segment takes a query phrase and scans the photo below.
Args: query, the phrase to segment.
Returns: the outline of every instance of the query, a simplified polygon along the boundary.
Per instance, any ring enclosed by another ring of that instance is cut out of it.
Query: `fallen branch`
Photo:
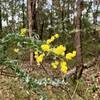
[[[91,67],[97,64],[95,63],[98,61],[98,57],[94,58],[93,57],[92,61],[90,61],[86,63],[84,63],[84,68],[86,69]]]
[[[93,60],[83,64],[84,68],[85,69],[89,68],[95,65],[98,60],[98,57],[94,58],[93,59]],[[76,67],[74,67],[74,68],[67,72],[66,77],[67,78],[68,78],[75,74],[76,71]]]
[[[67,72],[66,77],[67,78],[68,78],[75,74],[76,70],[76,67],[71,70]]]
[[[3,75],[4,76],[16,78],[17,76],[14,74],[1,70],[0,73],[0,75]]]

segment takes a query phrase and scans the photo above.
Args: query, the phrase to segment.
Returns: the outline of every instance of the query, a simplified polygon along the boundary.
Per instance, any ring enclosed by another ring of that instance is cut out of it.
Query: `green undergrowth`
[[[43,100],[94,100],[92,94],[92,88],[87,86],[87,85],[84,80],[84,79],[81,78],[81,79],[75,82],[72,81],[72,79],[65,80],[67,81],[67,84],[65,85],[61,85],[57,87],[55,86],[50,85],[44,86],[42,86],[43,93],[44,91],[48,96],[48,98]],[[0,100],[40,100],[35,92],[25,84],[23,84],[21,80],[17,77],[16,78],[5,76],[1,76],[0,74]],[[35,77],[39,78],[39,75],[35,73],[34,74]],[[99,100],[99,98],[98,98],[95,100]]]

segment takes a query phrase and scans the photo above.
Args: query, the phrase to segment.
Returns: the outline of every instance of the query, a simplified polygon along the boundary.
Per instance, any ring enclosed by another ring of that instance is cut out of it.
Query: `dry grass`
[[[58,87],[49,86],[43,87],[43,89],[48,95],[48,100],[100,100],[99,97],[100,99],[100,71],[99,66],[100,68],[99,64],[96,65],[88,69],[84,70],[84,71],[83,75],[81,79],[74,83],[73,83],[72,79],[69,79],[68,81],[68,85],[64,86]],[[37,96],[32,90],[33,89],[28,89],[27,86],[23,85],[23,83],[17,78],[9,77],[0,75],[0,100],[39,100]],[[36,71],[29,71],[31,76],[37,78],[44,77],[45,75],[43,70],[39,70],[34,68],[35,69],[32,69]]]

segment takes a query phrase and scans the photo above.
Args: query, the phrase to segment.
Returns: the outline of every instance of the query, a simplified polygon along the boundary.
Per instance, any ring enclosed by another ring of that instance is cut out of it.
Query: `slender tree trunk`
[[[41,26],[40,34],[41,32],[40,37],[41,41],[43,39],[43,35],[44,25],[44,19]]]
[[[11,20],[12,23],[11,28],[12,32],[15,32],[15,21],[14,17],[15,9],[14,8],[15,4],[15,0],[12,0],[11,3],[12,3],[11,6],[12,7],[11,14],[12,22]]]
[[[25,11],[25,7],[24,0],[22,2],[22,6],[23,18],[23,29],[25,26],[25,13],[24,15]]]
[[[93,20],[94,30],[93,34],[94,33],[95,40],[97,37],[96,30],[97,20],[98,14],[97,14],[99,7],[99,1],[94,1],[94,2],[97,6],[95,12],[93,12]],[[95,9],[95,6],[94,7]]]
[[[29,28],[29,36],[31,39],[32,35],[32,13],[31,0],[27,0],[28,6],[28,16]],[[30,64],[32,67],[33,59],[33,51],[34,50],[30,49]]]
[[[0,1],[0,32],[2,32],[2,20],[1,9],[1,0]]]
[[[33,0],[31,3],[32,12],[32,16],[33,24],[32,29],[36,32],[38,32],[37,27],[37,22],[36,18],[37,14],[36,7],[36,1],[38,0]]]
[[[50,18],[50,23],[51,27],[53,27],[53,23],[52,16],[53,18],[52,13],[52,9],[51,7]],[[50,29],[49,38],[51,37],[53,31],[51,30],[53,29]]]
[[[64,14],[65,2],[63,0],[62,12],[61,16],[62,18],[62,27],[63,33],[65,29],[64,22]]]
[[[98,13],[97,14],[99,7],[99,1],[94,1],[93,4],[94,2],[96,6],[97,5],[95,12],[93,12],[93,27],[94,27],[93,31],[94,41],[92,42],[96,43],[94,45],[94,52],[95,56],[98,56],[98,53],[96,49],[95,51],[96,45],[97,40],[98,42],[98,34],[96,30],[97,21]],[[95,6],[94,7],[95,9]]]
[[[75,37],[75,45],[77,53],[76,59],[77,63],[76,74],[76,78],[80,78],[83,70],[83,66],[82,53],[81,40],[81,4],[82,0],[77,0],[77,4],[76,2],[77,7],[76,10],[77,14],[75,22],[76,28],[77,32],[76,30]]]

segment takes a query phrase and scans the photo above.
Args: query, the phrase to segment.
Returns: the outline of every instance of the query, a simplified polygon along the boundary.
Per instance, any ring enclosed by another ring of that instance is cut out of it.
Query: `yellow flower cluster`
[[[25,35],[27,31],[27,29],[26,28],[22,28],[20,34],[20,36],[25,36]]]
[[[55,34],[55,35],[51,37],[51,38],[47,40],[47,44],[49,44],[55,40],[57,38],[59,38],[59,34]]]
[[[51,48],[50,42],[51,43],[57,38],[59,38],[59,34],[55,34],[55,35],[51,37],[51,38],[46,41],[46,43],[41,45],[42,52],[45,52],[41,54],[37,54],[39,53],[37,51],[33,52],[35,53],[35,57],[38,64],[42,62],[45,55],[46,54],[43,54],[47,52],[52,53],[58,57],[59,56],[66,56],[64,58],[66,57],[67,60],[70,60],[76,56],[76,51],[71,52],[73,53],[68,53],[65,55],[66,47],[62,45],[60,45],[54,48]],[[62,59],[61,57],[60,61],[53,61],[51,64],[52,68],[57,69],[60,65],[60,69],[62,73],[66,74],[68,69],[68,66],[66,61],[62,60]]]
[[[18,53],[19,52],[19,48],[14,48],[14,52]]]
[[[58,61],[54,61],[56,62],[52,62],[51,64],[54,69],[56,69],[58,66],[60,64],[61,70],[62,73],[66,74],[68,69],[67,64],[65,61],[61,61],[60,63]]]
[[[41,63],[42,62],[45,55],[44,53],[40,55],[39,56],[38,51],[36,51],[34,52],[36,60],[37,63]]]
[[[71,52],[73,53],[67,53],[66,56],[67,61],[68,60],[72,60],[72,57],[73,59],[76,55],[76,51]]]
[[[50,81],[52,79],[48,77],[47,80]]]
[[[58,67],[59,63],[58,61],[54,61],[56,62],[52,62],[51,64],[54,69],[56,69]]]
[[[59,46],[53,49],[53,53],[57,55],[64,55],[64,53],[66,49],[63,45],[59,45]]]
[[[60,64],[61,68],[61,72],[65,74],[66,74],[68,69],[67,64],[65,61],[61,61]]]
[[[59,38],[59,34],[55,34],[54,36],[55,38]]]
[[[49,44],[55,40],[57,38],[59,38],[59,34],[55,34],[55,35],[51,37],[51,38],[47,40],[46,44],[42,44],[41,47],[41,49],[45,52],[46,51],[50,51],[51,49]]]
[[[43,56],[44,58],[45,54],[42,54],[38,56],[35,56],[37,63],[41,63],[43,60]]]
[[[38,51],[35,51],[34,54],[37,55],[38,55]]]
[[[44,45],[41,45],[41,49],[44,51],[50,51],[50,45],[46,44],[42,44]]]

